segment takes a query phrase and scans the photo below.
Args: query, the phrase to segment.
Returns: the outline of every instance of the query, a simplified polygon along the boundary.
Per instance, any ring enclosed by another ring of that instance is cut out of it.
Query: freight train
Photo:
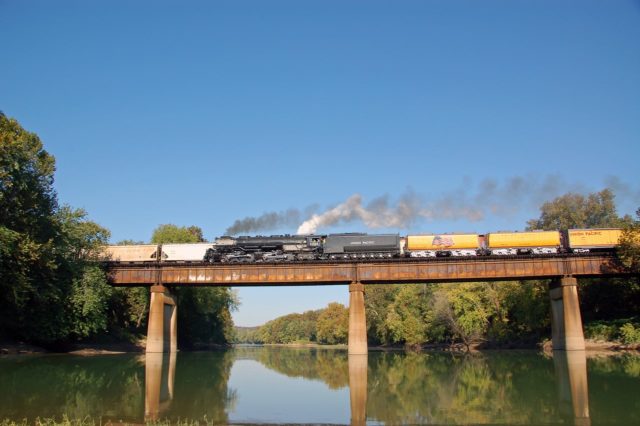
[[[106,246],[103,251],[105,260],[136,263],[141,262],[189,262],[234,263],[281,262],[321,260],[374,259],[467,256],[496,256],[538,254],[583,253],[598,251],[613,251],[618,243],[622,229],[573,229],[562,231],[502,232],[483,234],[431,234],[413,235],[352,233],[319,235],[291,235],[220,237],[211,243],[111,246]]]

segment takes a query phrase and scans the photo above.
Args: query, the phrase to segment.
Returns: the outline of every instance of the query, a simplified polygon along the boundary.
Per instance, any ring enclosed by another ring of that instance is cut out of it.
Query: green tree
[[[46,300],[50,294],[58,292],[53,283],[54,263],[52,257],[53,241],[55,230],[53,216],[57,205],[56,196],[52,186],[55,167],[55,159],[45,151],[39,138],[33,133],[24,130],[16,120],[8,118],[0,112],[0,333],[4,327],[6,333],[25,338],[25,324],[29,311],[37,308],[38,302]]]
[[[85,338],[107,329],[109,313],[109,302],[114,289],[108,284],[105,271],[94,262],[99,258],[100,247],[106,244],[110,235],[109,231],[92,221],[88,220],[86,212],[81,209],[74,209],[68,206],[64,206],[55,213],[55,219],[58,226],[58,235],[56,239],[57,251],[60,257],[57,262],[59,272],[66,270],[61,279],[60,287],[64,287],[64,282],[70,280],[70,285],[67,307],[69,312],[66,317],[70,320],[71,335],[76,338]]]
[[[171,224],[164,224],[157,227],[152,234],[151,243],[157,244],[168,243],[191,243],[204,242],[202,229],[196,226],[182,227]]]
[[[349,310],[343,305],[339,303],[331,303],[319,314],[317,321],[317,339],[319,343],[335,344],[347,343],[349,323]]]
[[[54,343],[85,337],[105,328],[106,307],[109,294],[105,273],[91,263],[99,245],[106,243],[110,232],[86,218],[86,212],[66,206],[59,208],[53,187],[55,159],[45,151],[38,136],[23,129],[17,121],[0,114],[0,332],[16,338],[38,343]]]
[[[636,216],[635,220],[628,224],[623,231],[621,236],[619,252],[622,263],[628,268],[636,272],[640,271],[640,207],[636,211]]]
[[[45,243],[55,235],[55,229],[51,225],[52,217],[57,207],[57,200],[53,186],[55,167],[55,158],[44,150],[42,143],[36,134],[24,130],[15,119],[10,119],[0,112],[0,226],[21,234],[38,244]]]
[[[428,342],[434,342],[442,340],[445,331],[442,322],[438,320],[433,309],[433,297],[432,286],[425,284],[419,285],[405,285],[400,287],[393,301],[388,307],[387,316],[385,322],[391,333],[393,342],[415,347]]]
[[[591,228],[620,227],[632,221],[628,215],[622,218],[618,216],[615,203],[615,195],[611,189],[603,189],[602,191],[585,196],[581,194],[568,193],[542,205],[540,218],[532,219],[527,222],[527,230],[563,230],[575,228]]]
[[[367,285],[365,297],[365,309],[368,341],[373,344],[380,344],[387,345],[393,343],[394,339],[388,325],[387,317],[390,305],[394,302],[395,297],[401,287],[398,285]]]
[[[258,333],[259,338],[262,342],[272,344],[306,343],[316,341],[316,330],[318,317],[322,311],[318,310],[315,311],[307,311],[302,314],[294,313],[279,317],[268,322],[259,328]]]

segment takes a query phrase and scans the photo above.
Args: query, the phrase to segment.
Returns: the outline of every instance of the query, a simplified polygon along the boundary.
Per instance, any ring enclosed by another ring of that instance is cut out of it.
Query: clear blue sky
[[[592,192],[614,183],[621,213],[632,213],[640,204],[640,1],[510,1],[236,1],[224,2],[110,1],[0,1],[0,110],[43,138],[46,149],[57,158],[56,188],[61,201],[87,210],[91,218],[111,230],[113,242],[123,239],[148,240],[157,224],[199,225],[209,239],[222,234],[236,219],[315,205],[318,213],[358,193],[367,202],[387,194],[391,205],[410,191],[431,207],[444,203],[475,207],[490,188],[491,202],[481,218],[422,218],[405,227],[372,229],[368,232],[430,232],[522,229],[526,220],[537,216],[539,203],[568,190]],[[238,325],[256,325],[282,314],[325,306],[330,301],[348,302],[346,286],[238,290],[243,304],[234,317]],[[368,230],[360,221],[319,230],[323,232]],[[265,232],[295,232],[295,225]]]

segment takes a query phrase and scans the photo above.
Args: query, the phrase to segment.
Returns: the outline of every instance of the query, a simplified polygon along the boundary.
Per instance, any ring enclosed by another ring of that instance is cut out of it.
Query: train
[[[105,246],[102,251],[103,259],[108,262],[140,263],[149,262],[184,262],[241,263],[347,260],[483,256],[534,255],[573,253],[584,253],[615,250],[623,230],[615,228],[596,229],[572,229],[560,231],[495,232],[485,234],[465,233],[408,235],[388,234],[347,233],[320,235],[222,236],[212,242],[188,244],[165,244],[115,245]]]

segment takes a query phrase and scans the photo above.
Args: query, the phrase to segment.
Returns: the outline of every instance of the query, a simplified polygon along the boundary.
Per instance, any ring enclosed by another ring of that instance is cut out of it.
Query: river
[[[63,355],[0,356],[0,419],[33,421],[36,417],[53,418],[91,419],[97,423],[114,422],[140,423],[157,419],[204,421],[211,424],[238,423],[404,424],[570,424],[587,425],[610,424],[640,424],[640,355],[626,355],[586,358],[584,352],[556,352],[553,356],[531,351],[493,351],[476,354],[377,352],[349,357],[345,350],[278,347],[237,347],[228,351],[146,355],[134,354],[87,356]]]

